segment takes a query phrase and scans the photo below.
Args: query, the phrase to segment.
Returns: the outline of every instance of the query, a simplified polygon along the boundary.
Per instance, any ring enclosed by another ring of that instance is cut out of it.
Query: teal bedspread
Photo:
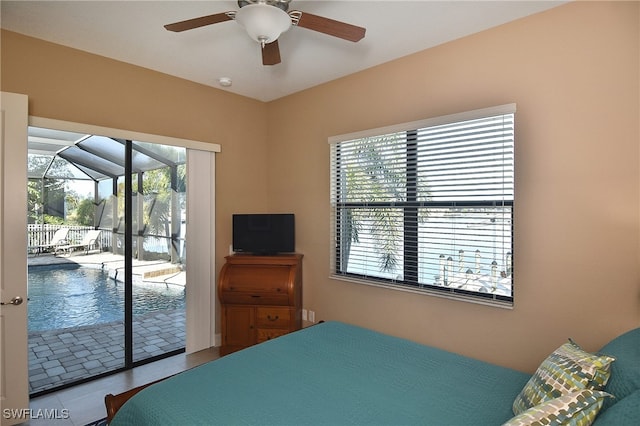
[[[112,426],[131,425],[464,425],[499,425],[512,417],[512,402],[529,378],[529,375],[402,339],[338,322],[326,322],[229,355],[185,372],[142,390],[121,408],[112,422]]]

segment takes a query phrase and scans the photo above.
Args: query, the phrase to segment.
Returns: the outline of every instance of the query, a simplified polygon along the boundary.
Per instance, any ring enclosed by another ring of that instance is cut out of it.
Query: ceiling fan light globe
[[[262,44],[270,43],[278,39],[281,34],[289,29],[291,25],[291,18],[286,12],[279,8],[269,5],[260,3],[247,5],[239,9],[236,13],[235,20],[244,27],[247,32],[252,39]]]

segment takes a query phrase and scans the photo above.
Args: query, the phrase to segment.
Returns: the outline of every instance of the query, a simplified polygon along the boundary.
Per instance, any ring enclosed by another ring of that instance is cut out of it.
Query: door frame
[[[0,425],[7,426],[28,420],[29,412],[28,367],[27,306],[27,245],[25,235],[27,227],[26,209],[27,203],[26,180],[28,96],[20,94],[0,92],[1,108],[0,178],[0,299],[4,304],[18,296],[24,300],[20,305],[0,305],[0,406],[3,410],[0,414]]]
[[[193,229],[203,231],[190,236],[189,250],[191,254],[187,256],[186,267],[187,280],[196,284],[191,286],[186,298],[186,354],[209,348],[220,344],[220,339],[215,333],[216,318],[215,231],[215,153],[221,152],[221,146],[218,144],[133,131],[39,117],[29,116],[28,122],[30,126],[130,140],[182,147],[187,148],[187,170],[188,175],[187,194],[187,221]],[[189,170],[190,162],[195,166],[194,157],[202,159],[196,163],[211,165],[208,169],[198,168],[199,173],[195,178]],[[208,208],[202,208],[203,196],[207,194],[212,197],[204,203]],[[209,176],[204,176],[200,171],[207,171]],[[26,171],[26,155],[23,167]],[[190,263],[189,258],[194,257]],[[190,190],[190,185],[195,187]]]

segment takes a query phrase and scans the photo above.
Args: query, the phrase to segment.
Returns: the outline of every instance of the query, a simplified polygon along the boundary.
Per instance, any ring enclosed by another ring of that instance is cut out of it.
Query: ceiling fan
[[[288,11],[290,0],[238,0],[239,10],[219,13],[200,17],[165,25],[166,30],[179,32],[227,21],[234,20],[244,27],[250,37],[261,44],[263,65],[274,65],[281,62],[280,52],[278,44],[278,37],[292,26],[296,26],[305,28],[353,42],[357,42],[364,37],[366,29],[361,27],[316,15],[296,10]]]

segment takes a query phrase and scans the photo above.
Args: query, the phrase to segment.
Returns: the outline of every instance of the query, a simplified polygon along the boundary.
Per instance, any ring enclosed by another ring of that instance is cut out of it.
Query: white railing
[[[40,247],[45,247],[50,244],[55,233],[60,229],[66,228],[70,230],[67,235],[67,243],[77,243],[82,241],[87,232],[96,228],[88,226],[62,225],[43,224],[27,224],[27,244],[29,251],[35,251]],[[99,247],[106,248],[110,248],[112,239],[110,231],[103,230],[100,234],[100,243]]]
[[[27,233],[28,252],[37,254],[47,251],[55,252],[55,248],[51,246],[52,240],[55,233],[60,229],[66,228],[68,231],[67,237],[63,245],[80,243],[88,232],[96,228],[88,226],[42,224],[28,224]],[[167,241],[171,238],[161,236],[147,235],[134,242],[134,255],[137,259],[144,260],[156,260],[158,256],[171,258],[171,247],[167,247]],[[124,235],[119,233],[115,234],[109,229],[102,229],[97,247],[104,251],[109,251],[115,254],[124,255]],[[177,238],[174,243],[177,251],[183,257],[177,256],[174,263],[182,263],[184,260],[184,238]],[[141,250],[135,248],[136,244],[144,248]]]

